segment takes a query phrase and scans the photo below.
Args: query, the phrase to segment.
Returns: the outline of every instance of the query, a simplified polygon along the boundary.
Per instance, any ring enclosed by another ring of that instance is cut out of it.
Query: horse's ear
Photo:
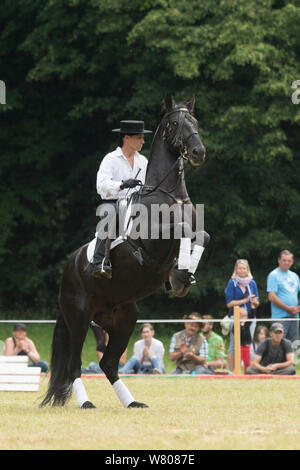
[[[193,96],[191,100],[186,104],[188,109],[191,115],[192,114],[193,116],[194,112],[195,100],[195,96]]]
[[[175,103],[173,99],[173,98],[169,92],[165,97],[164,100],[165,106],[167,111],[170,112],[173,108]]]

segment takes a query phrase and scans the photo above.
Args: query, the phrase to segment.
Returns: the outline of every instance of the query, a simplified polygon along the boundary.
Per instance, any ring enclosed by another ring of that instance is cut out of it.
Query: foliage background
[[[7,105],[0,105],[0,174],[1,188],[0,211],[1,222],[0,245],[0,305],[2,317],[54,318],[57,307],[57,292],[62,269],[69,254],[93,237],[97,220],[95,212],[99,201],[95,187],[96,172],[103,156],[116,145],[111,131],[121,119],[144,119],[148,128],[155,128],[158,123],[161,99],[170,91],[177,101],[196,95],[196,115],[207,151],[207,162],[198,172],[186,171],[187,186],[193,202],[205,204],[205,227],[213,238],[203,257],[197,276],[197,284],[185,299],[172,299],[162,291],[140,303],[142,318],[179,316],[191,310],[223,316],[225,312],[224,290],[237,258],[247,258],[258,285],[262,304],[261,316],[269,312],[265,291],[267,273],[276,266],[279,250],[290,249],[295,255],[294,271],[300,271],[299,229],[300,107],[291,102],[293,80],[300,79],[300,6],[298,0],[210,0],[203,2],[196,0],[50,0],[3,0],[0,12],[0,79],[6,83]],[[148,156],[150,141],[146,141],[144,155]]]

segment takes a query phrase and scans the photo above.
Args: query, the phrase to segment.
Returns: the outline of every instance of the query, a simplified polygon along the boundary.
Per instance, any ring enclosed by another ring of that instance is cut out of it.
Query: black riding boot
[[[111,264],[109,260],[105,260],[105,247],[106,239],[102,240],[97,237],[97,238],[92,264],[93,262],[93,269],[92,273],[94,277],[101,278],[111,279],[112,275],[112,269]]]

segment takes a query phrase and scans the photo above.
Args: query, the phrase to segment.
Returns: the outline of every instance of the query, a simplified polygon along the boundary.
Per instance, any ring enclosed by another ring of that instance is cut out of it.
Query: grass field
[[[148,409],[124,409],[115,395],[112,388],[105,378],[83,378],[89,397],[98,408],[91,410],[80,410],[74,396],[64,408],[39,408],[38,405],[46,389],[48,378],[43,378],[39,392],[1,392],[0,419],[0,449],[62,449],[151,450],[252,449],[300,449],[300,406],[299,387],[300,383],[298,379],[218,379],[142,377],[123,379],[136,399],[149,405]]]

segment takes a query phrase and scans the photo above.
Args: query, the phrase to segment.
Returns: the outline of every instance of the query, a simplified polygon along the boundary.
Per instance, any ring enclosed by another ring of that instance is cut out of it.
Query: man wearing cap
[[[144,130],[144,121],[126,121],[124,120],[120,122],[120,128],[112,130],[120,135],[120,140],[119,145],[115,150],[104,157],[100,165],[97,175],[97,191],[103,201],[115,207],[118,200],[122,198],[128,198],[132,192],[136,191],[136,186],[144,185],[148,161],[140,152],[144,143],[144,134],[152,133],[152,131]],[[106,239],[103,235],[97,239],[93,260],[93,276],[110,279],[112,275],[112,269],[110,264],[105,265],[104,261],[105,253],[105,243]],[[109,214],[115,212],[109,210],[108,217],[113,218]],[[113,221],[108,220],[108,225]]]
[[[22,323],[16,323],[13,328],[13,336],[6,339],[5,344],[5,348],[4,353],[6,356],[27,355],[32,362],[28,367],[41,367],[42,372],[48,372],[48,366],[47,362],[40,360],[40,356],[37,350],[33,341],[26,336],[26,325]]]
[[[172,337],[169,350],[169,356],[171,361],[175,362],[176,368],[171,374],[189,374],[193,373],[198,374],[212,374],[213,372],[207,367],[206,360],[208,356],[208,344],[205,338],[199,334],[201,316],[196,312],[194,312],[183,316],[184,320],[194,320],[184,322],[185,329],[174,334]]]
[[[277,322],[270,327],[270,338],[265,339],[258,347],[251,365],[247,368],[246,373],[251,375],[256,374],[290,375],[294,375],[296,371],[294,364],[294,355],[291,341],[283,338],[284,328],[281,323]]]

